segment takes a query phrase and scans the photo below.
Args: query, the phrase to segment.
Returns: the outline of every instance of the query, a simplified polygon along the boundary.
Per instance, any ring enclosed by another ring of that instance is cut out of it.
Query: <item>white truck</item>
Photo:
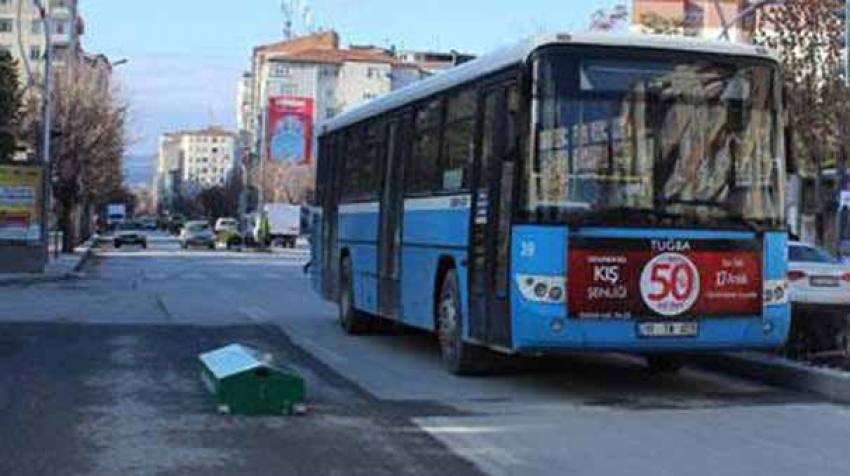
[[[127,208],[125,204],[108,204],[106,212],[106,224],[109,229],[114,230],[119,225],[123,223],[127,220]]]
[[[264,212],[268,218],[270,233],[270,243],[264,243],[270,245],[276,243],[281,243],[283,247],[295,248],[297,240],[301,233],[301,206],[288,204],[267,204],[264,208]],[[259,243],[261,220],[256,220],[256,224],[254,228],[254,236]]]

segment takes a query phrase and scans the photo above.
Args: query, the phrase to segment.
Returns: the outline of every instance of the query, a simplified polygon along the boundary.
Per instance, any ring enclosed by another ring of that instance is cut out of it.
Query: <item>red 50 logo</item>
[[[647,306],[655,312],[664,316],[678,316],[690,310],[697,301],[700,291],[699,273],[693,262],[685,256],[677,253],[665,253],[656,257],[646,265],[641,275],[640,288],[642,297]]]

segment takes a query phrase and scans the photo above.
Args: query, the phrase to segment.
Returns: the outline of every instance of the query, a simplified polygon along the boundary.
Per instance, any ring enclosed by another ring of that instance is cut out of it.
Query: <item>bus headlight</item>
[[[527,300],[533,302],[549,304],[564,304],[566,301],[566,278],[562,276],[522,275],[517,275],[517,286],[522,296]]]
[[[784,280],[768,280],[764,282],[764,295],[763,302],[765,306],[773,306],[784,305],[788,303],[789,285],[788,281],[783,279]]]

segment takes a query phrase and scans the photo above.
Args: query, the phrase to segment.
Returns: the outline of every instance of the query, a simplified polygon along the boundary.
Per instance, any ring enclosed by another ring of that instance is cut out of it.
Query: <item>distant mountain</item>
[[[124,164],[125,184],[131,187],[142,186],[151,186],[154,177],[156,168],[154,157],[150,156],[131,155],[124,157]]]

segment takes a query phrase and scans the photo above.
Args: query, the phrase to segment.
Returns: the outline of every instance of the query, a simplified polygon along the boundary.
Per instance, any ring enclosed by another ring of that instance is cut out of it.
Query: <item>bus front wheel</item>
[[[347,334],[352,335],[362,334],[368,331],[370,322],[369,317],[355,308],[353,271],[350,258],[345,257],[342,262],[340,277],[339,300],[339,322],[342,328]]]
[[[455,270],[449,270],[444,277],[441,288],[437,308],[437,329],[443,365],[448,371],[456,375],[471,375],[485,373],[490,370],[492,357],[487,350],[479,347],[468,344],[463,341],[463,329],[462,308],[460,298],[460,288]]]

